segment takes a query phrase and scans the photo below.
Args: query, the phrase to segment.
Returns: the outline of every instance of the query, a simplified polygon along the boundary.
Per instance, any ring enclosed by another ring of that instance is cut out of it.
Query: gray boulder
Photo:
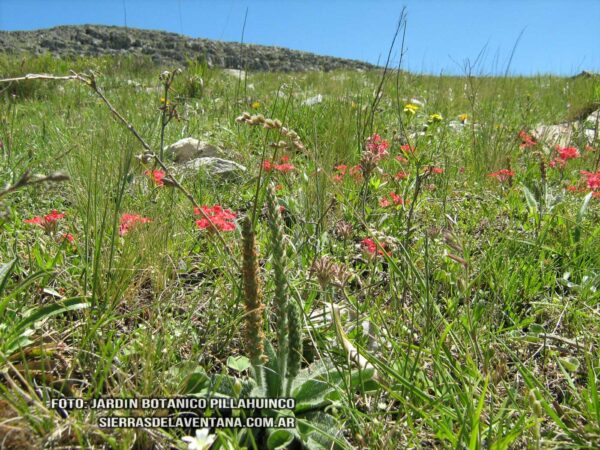
[[[177,172],[184,174],[198,173],[199,171],[203,171],[207,173],[211,176],[218,176],[234,178],[239,176],[247,170],[246,167],[233,161],[216,157],[200,157],[187,162],[177,169]]]
[[[213,157],[222,157],[226,155],[223,150],[207,142],[190,137],[180,140],[170,145],[165,151],[165,153],[169,158],[178,163],[184,163],[198,158]]]

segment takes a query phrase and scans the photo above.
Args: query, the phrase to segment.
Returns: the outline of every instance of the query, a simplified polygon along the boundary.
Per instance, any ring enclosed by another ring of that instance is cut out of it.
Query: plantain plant
[[[302,317],[300,308],[297,302],[289,298],[286,273],[285,242],[282,220],[273,188],[269,188],[267,195],[268,210],[267,219],[270,233],[273,272],[275,287],[273,306],[275,315],[276,341],[274,345],[264,337],[264,305],[262,299],[255,241],[251,220],[247,217],[242,224],[243,248],[243,278],[246,325],[245,336],[251,379],[243,381],[227,375],[220,375],[210,378],[204,373],[196,373],[188,379],[185,394],[210,395],[241,397],[292,398],[296,401],[294,410],[265,410],[254,411],[255,416],[273,417],[276,424],[280,418],[294,415],[296,426],[292,428],[270,428],[246,430],[240,434],[240,445],[252,443],[258,448],[339,449],[352,448],[344,436],[342,422],[330,412],[342,406],[341,388],[353,390],[375,388],[372,369],[343,371],[330,360],[320,360],[302,369]]]

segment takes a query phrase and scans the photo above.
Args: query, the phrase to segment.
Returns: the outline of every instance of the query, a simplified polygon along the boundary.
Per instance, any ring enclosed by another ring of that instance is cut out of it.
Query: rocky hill
[[[205,58],[209,65],[216,67],[262,71],[310,71],[315,70],[328,71],[338,69],[369,69],[375,66],[364,62],[331,57],[276,47],[236,43],[192,38],[175,33],[110,26],[83,25],[81,26],[61,26],[49,29],[30,31],[0,31],[0,52],[14,54],[24,53],[39,54],[49,52],[60,57],[80,56],[117,55],[124,54],[149,56],[157,64],[185,63],[186,58]]]

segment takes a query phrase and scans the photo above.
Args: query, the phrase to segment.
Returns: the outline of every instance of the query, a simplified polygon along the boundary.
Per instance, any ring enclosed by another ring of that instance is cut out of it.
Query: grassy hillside
[[[562,122],[600,100],[599,79],[431,77],[376,70],[364,72],[249,73],[245,80],[195,62],[176,74],[134,58],[24,59],[1,56],[0,79],[32,73],[81,74],[80,80],[32,80],[0,84],[0,187],[0,293],[0,448],[189,448],[182,436],[195,436],[193,429],[100,428],[102,415],[173,417],[174,410],[67,410],[48,407],[49,398],[223,396],[290,396],[296,398],[296,429],[211,429],[212,449],[259,448],[592,448],[600,442],[600,301],[600,142],[587,143],[577,132],[561,150],[528,137],[535,126]],[[190,135],[224,149],[226,157],[248,168],[233,178],[187,171],[161,153],[160,148]],[[259,409],[230,413],[259,416],[279,413]]]

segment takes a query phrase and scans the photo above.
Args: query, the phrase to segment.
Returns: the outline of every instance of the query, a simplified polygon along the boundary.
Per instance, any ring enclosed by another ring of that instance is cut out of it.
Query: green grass
[[[388,75],[370,127],[371,104],[381,77],[380,71],[288,74],[250,73],[246,82],[193,62],[176,77],[169,96],[180,116],[165,127],[166,144],[191,135],[230,150],[231,158],[249,168],[240,179],[223,180],[201,175],[181,179],[199,205],[220,205],[254,220],[263,285],[267,339],[275,341],[271,239],[263,210],[268,183],[281,185],[277,193],[284,210],[289,297],[304,310],[304,367],[315,361],[331,361],[341,377],[332,415],[345,431],[338,445],[356,448],[594,448],[600,441],[600,349],[600,199],[565,189],[570,185],[586,188],[580,170],[598,171],[600,142],[589,152],[579,139],[572,143],[581,153],[561,170],[547,166],[556,151],[543,145],[521,149],[518,133],[542,123],[559,123],[600,98],[599,79],[455,77]],[[139,141],[115,118],[92,90],[81,82],[37,81],[0,85],[0,184],[13,185],[26,170],[47,175],[60,169],[71,176],[68,182],[31,185],[0,198],[0,442],[10,448],[187,448],[181,438],[191,430],[99,429],[98,417],[106,411],[73,410],[66,419],[44,405],[47,397],[169,397],[184,394],[192,373],[227,374],[248,382],[252,371],[233,369],[227,358],[245,355],[240,231],[213,233],[196,228],[193,206],[179,189],[155,186],[143,172],[153,167],[134,158],[144,151]],[[104,58],[69,61],[38,57],[21,60],[1,56],[0,79],[32,72],[60,75],[93,69],[100,90],[155,150],[161,146],[161,70],[144,61]],[[278,119],[298,133],[306,150],[285,152],[296,169],[286,174],[260,171],[262,158],[273,159],[278,132],[234,121],[244,111]],[[342,347],[327,306],[332,301],[342,309],[342,325],[349,341],[377,372],[376,382],[360,388],[350,382],[353,364]],[[359,165],[364,141],[375,132],[390,142],[389,153],[366,180],[347,175],[336,183],[337,165]],[[240,430],[223,429],[212,448],[264,448],[265,443]],[[349,275],[343,286],[318,282],[312,264],[327,255]],[[23,221],[55,210],[66,213],[54,235]],[[118,232],[122,212],[151,218],[122,237]],[[385,246],[387,253],[371,258],[360,245],[365,237]],[[407,137],[416,150],[404,165],[393,158]],[[380,200],[393,192],[409,201],[403,206],[380,207]],[[509,168],[516,172],[511,182],[500,182],[487,174]],[[426,102],[413,117],[402,110],[412,97]],[[455,131],[448,125],[461,114],[469,114],[465,130]],[[444,117],[415,139],[433,113]],[[301,101],[320,93],[324,102],[306,107]],[[423,175],[429,165],[445,169],[441,174]],[[62,242],[62,233],[73,233],[75,243]],[[402,181],[392,176],[401,170],[410,174]],[[546,163],[547,176],[541,175],[540,160]]]

